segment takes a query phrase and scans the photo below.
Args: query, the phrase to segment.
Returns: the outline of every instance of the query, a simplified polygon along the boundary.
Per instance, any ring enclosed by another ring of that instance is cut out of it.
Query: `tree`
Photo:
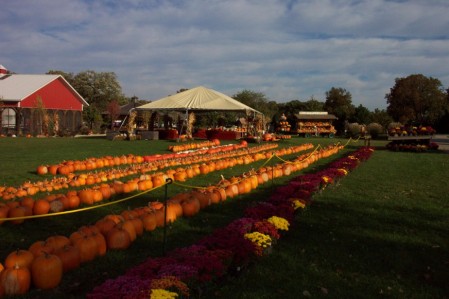
[[[273,112],[274,105],[271,104],[263,93],[248,90],[244,90],[232,96],[236,100],[264,114],[265,118],[270,119],[277,111],[277,107]]]
[[[309,100],[304,103],[304,111],[323,111],[324,109],[324,102],[322,102],[314,98],[314,96],[311,96]]]
[[[369,124],[372,120],[371,116],[371,112],[365,107],[361,104],[359,106],[355,108],[354,113],[354,114],[351,120],[354,122],[361,124],[365,124],[365,125]]]
[[[384,109],[381,110],[377,108],[371,113],[371,121],[377,123],[378,123],[384,127],[382,128],[388,128],[388,126],[393,120],[386,110]]]
[[[63,71],[57,70],[50,70],[46,73],[48,74],[61,75],[69,84],[73,86],[74,76],[74,74],[72,73],[67,73]]]
[[[88,106],[83,112],[84,119],[88,124],[88,128],[91,130],[99,130],[100,128],[101,123],[102,119],[100,111],[94,106]]]
[[[338,119],[335,123],[336,130],[340,133],[344,131],[345,123],[351,119],[355,112],[355,109],[352,103],[352,97],[351,93],[342,88],[337,88],[333,87],[328,91],[326,93],[326,100],[323,108],[331,114],[335,115]]]
[[[387,112],[392,116],[394,120],[404,124],[435,125],[444,114],[447,104],[446,94],[439,79],[428,77],[421,74],[414,74],[407,77],[395,79],[395,85],[391,88],[389,93],[385,96],[388,105]]]
[[[98,73],[89,69],[88,71],[81,72],[74,76],[72,85],[86,100],[89,104],[89,105],[94,107],[101,112],[105,111],[107,104],[113,100],[122,101],[124,97],[122,93],[121,87],[114,72],[104,72]]]
[[[120,105],[119,105],[117,100],[114,100],[109,103],[108,104],[106,109],[109,115],[111,123],[111,129],[113,126],[114,122],[120,114]]]

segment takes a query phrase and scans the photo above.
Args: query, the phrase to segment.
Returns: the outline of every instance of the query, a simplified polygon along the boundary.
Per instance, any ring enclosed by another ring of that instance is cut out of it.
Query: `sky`
[[[43,74],[53,69],[76,74],[87,70],[115,73],[125,95],[147,100],[155,100],[176,93],[178,89],[204,86],[232,96],[244,90],[263,93],[267,99],[281,103],[293,100],[305,101],[313,98],[325,102],[325,93],[333,87],[342,88],[350,92],[354,106],[362,105],[371,110],[387,108],[385,96],[395,84],[395,79],[420,74],[439,79],[446,90],[449,86],[449,0],[214,0],[0,0],[0,64],[18,74]]]

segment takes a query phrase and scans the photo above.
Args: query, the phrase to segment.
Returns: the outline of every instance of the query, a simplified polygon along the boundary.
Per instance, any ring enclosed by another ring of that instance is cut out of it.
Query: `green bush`
[[[381,134],[385,131],[384,130],[383,126],[378,123],[373,123],[375,122],[371,123],[367,126],[367,131],[369,135],[371,135],[372,138],[376,138]]]
[[[359,136],[361,131],[362,126],[360,124],[356,123],[349,123],[347,126],[347,132],[349,135],[349,136],[354,138]]]

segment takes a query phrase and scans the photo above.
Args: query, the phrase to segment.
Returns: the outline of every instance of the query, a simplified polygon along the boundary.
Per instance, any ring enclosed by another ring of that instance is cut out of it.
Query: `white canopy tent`
[[[138,110],[160,110],[183,111],[201,110],[206,111],[244,111],[258,113],[260,112],[220,92],[200,86],[175,94],[135,108]]]
[[[186,121],[190,112],[224,111],[231,112],[243,112],[248,116],[252,115],[255,120],[257,114],[261,115],[262,123],[264,122],[262,113],[220,92],[201,86],[199,86],[176,94],[136,107],[136,111],[172,111],[185,112],[186,118],[185,116]]]

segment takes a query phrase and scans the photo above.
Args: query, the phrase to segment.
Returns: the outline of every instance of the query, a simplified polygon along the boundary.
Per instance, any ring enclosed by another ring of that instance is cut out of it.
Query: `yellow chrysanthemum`
[[[150,299],[173,299],[179,296],[178,295],[178,294],[174,292],[172,292],[162,289],[153,289],[151,290]]]
[[[326,183],[332,182],[332,178],[331,178],[327,176],[322,176],[322,180]]]
[[[292,199],[293,208],[296,210],[300,208],[303,209],[305,208],[305,203],[298,199]]]
[[[338,171],[344,175],[347,175],[348,173],[348,171],[347,170],[343,168],[339,168]]]
[[[279,230],[283,230],[288,231],[289,227],[289,223],[285,218],[274,216],[273,216],[271,217],[270,218],[266,220],[271,223]]]
[[[258,246],[265,248],[271,246],[271,238],[269,235],[263,234],[259,232],[251,232],[253,233],[248,233],[243,236]]]

